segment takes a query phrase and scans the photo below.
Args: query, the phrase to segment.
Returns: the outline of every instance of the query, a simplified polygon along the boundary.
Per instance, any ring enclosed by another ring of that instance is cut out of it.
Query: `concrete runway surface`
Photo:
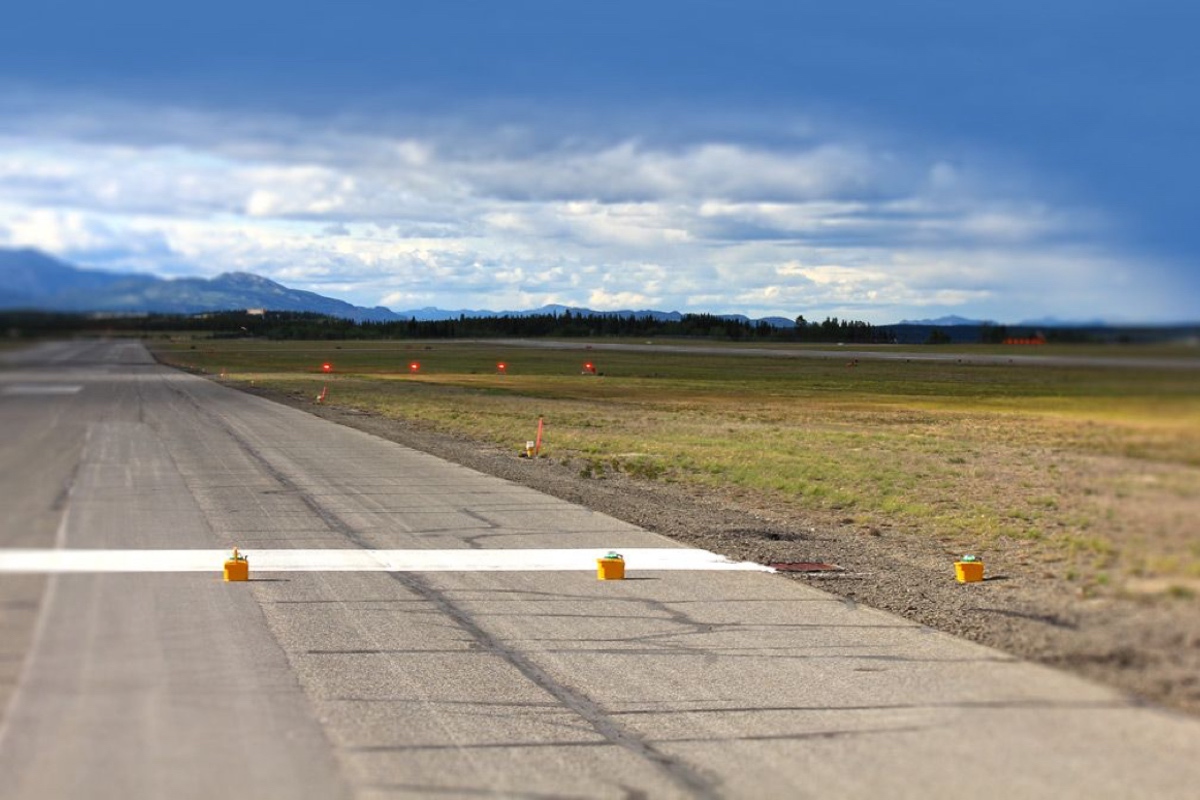
[[[0,548],[10,550],[0,583],[0,798],[252,798],[898,797],[1195,798],[1200,781],[1200,720],[1135,703],[1112,690],[843,601],[784,577],[758,571],[707,568],[705,558],[679,570],[638,564],[639,549],[678,549],[681,561],[697,552],[600,514],[153,363],[136,342],[75,341],[6,354],[0,368]],[[122,551],[223,551],[236,545],[250,555],[252,581],[224,584],[219,571],[157,570],[152,554],[130,552],[128,570],[67,571],[56,567],[91,549],[109,567]],[[520,551],[579,551],[583,568],[511,569]],[[628,551],[626,581],[597,581],[590,564],[606,550]],[[15,569],[19,554],[63,550],[35,569]],[[436,572],[410,568],[431,559],[448,568]],[[375,551],[369,570],[351,551]]]

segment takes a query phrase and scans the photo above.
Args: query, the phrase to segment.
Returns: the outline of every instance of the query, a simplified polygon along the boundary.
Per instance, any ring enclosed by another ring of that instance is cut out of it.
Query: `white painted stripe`
[[[337,571],[435,572],[440,571],[549,571],[596,570],[596,561],[610,551],[599,549],[437,550],[274,549],[245,551],[252,572]],[[109,573],[132,572],[220,572],[230,553],[226,550],[172,550],[0,549],[0,573]],[[774,571],[768,567],[750,562],[736,562],[707,550],[686,548],[631,548],[622,550],[627,572],[649,570],[723,570]]]
[[[43,384],[16,384],[2,388],[0,395],[9,396],[33,396],[56,395],[69,395],[78,393],[83,389],[83,385]]]

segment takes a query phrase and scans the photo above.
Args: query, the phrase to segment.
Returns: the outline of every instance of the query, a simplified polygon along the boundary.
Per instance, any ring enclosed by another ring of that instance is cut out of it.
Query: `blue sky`
[[[1192,41],[1200,16],[1185,2],[733,2],[242,2],[101,4],[47,1],[7,12],[0,34],[0,246],[36,246],[80,265],[179,276],[246,270],[366,306],[519,309],[546,303],[893,321],[951,314],[1009,322],[1044,317],[1163,322],[1200,320],[1200,234],[1194,197],[1200,181],[1200,57]]]

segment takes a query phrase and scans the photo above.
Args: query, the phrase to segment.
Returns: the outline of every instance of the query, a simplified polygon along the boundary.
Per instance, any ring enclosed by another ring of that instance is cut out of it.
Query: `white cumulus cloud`
[[[108,117],[83,123],[87,110],[9,124],[0,143],[0,244],[39,247],[90,266],[201,276],[240,269],[365,305],[515,308],[558,302],[608,309],[635,307],[790,316],[831,314],[887,322],[920,308],[996,318],[1049,314],[1098,317],[1118,307],[1160,314],[1169,303],[1153,280],[1130,281],[1121,254],[1105,239],[1108,221],[1100,211],[1039,196],[1035,177],[996,169],[985,160],[908,151],[805,127],[802,140],[745,135],[670,141],[645,137],[536,133],[514,125],[495,136],[465,119],[441,127],[428,119],[406,131],[395,126],[240,117],[181,110],[158,115],[134,107],[122,109],[126,124]]]

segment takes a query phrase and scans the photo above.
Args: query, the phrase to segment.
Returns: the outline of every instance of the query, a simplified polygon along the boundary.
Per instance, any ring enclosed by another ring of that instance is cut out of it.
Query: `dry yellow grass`
[[[959,549],[1010,548],[1029,563],[1044,562],[1094,586],[1155,578],[1200,579],[1200,539],[1191,528],[1200,515],[1200,370],[1120,369],[1059,368],[1016,365],[993,366],[863,361],[851,370],[841,361],[652,353],[602,354],[602,377],[580,376],[579,363],[592,354],[568,351],[525,351],[482,344],[394,345],[364,349],[306,342],[304,346],[255,343],[164,349],[163,358],[213,372],[227,369],[227,379],[313,397],[328,381],[329,400],[514,449],[533,436],[539,416],[546,420],[546,457],[572,462],[587,476],[620,471],[651,480],[685,482],[713,492],[747,493],[780,509],[915,536],[933,536]],[[328,380],[314,366],[327,358],[338,365]],[[406,365],[417,356],[422,363],[417,375],[409,374]],[[495,371],[499,359],[509,364],[507,376]]]

